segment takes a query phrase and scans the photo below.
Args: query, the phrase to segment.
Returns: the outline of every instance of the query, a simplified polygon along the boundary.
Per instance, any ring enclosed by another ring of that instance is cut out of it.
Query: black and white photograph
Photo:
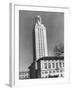
[[[17,90],[18,88],[22,90],[46,90],[50,89],[51,90],[72,90],[72,0],[1,0],[0,5],[1,12],[0,17],[0,23],[1,21],[0,28],[1,26],[0,33],[0,49],[0,58],[1,56],[0,63],[0,90],[4,89],[10,90],[10,88],[16,89]]]
[[[42,78],[40,79],[49,78],[64,78],[64,12],[53,12],[47,11],[49,12],[43,11],[23,10],[19,10],[19,80],[33,79],[37,79],[40,78],[38,79]]]

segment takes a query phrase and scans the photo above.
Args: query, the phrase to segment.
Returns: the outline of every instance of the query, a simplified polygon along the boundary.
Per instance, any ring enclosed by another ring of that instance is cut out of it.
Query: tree
[[[63,43],[59,43],[59,44],[55,46],[54,50],[54,54],[57,56],[59,56],[63,54],[64,52],[64,47]]]

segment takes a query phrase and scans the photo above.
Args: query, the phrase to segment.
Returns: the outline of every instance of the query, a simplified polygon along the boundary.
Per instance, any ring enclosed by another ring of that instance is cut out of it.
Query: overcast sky
[[[33,39],[32,34],[32,33],[34,21],[35,16],[40,15],[42,19],[42,22],[46,28],[47,34],[47,40],[48,52],[49,56],[53,56],[53,50],[55,46],[56,45],[60,43],[63,43],[64,41],[64,13],[58,12],[44,12],[32,11],[28,11],[20,10],[19,13],[19,51],[20,49],[19,56],[20,65],[19,68],[20,66],[20,71],[23,71],[28,70],[28,66],[33,62],[33,49],[32,42],[33,44],[32,37]]]

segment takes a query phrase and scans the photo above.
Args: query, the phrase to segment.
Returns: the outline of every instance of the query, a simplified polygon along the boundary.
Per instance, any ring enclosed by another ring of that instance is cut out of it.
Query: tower
[[[33,60],[37,61],[39,58],[48,56],[47,43],[46,33],[46,29],[44,25],[43,26],[41,16],[36,16],[35,18],[35,22],[33,30]]]

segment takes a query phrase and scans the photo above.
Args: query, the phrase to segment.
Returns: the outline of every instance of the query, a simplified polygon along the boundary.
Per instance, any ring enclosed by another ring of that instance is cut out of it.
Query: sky
[[[43,23],[46,28],[47,40],[47,42],[48,52],[49,56],[53,56],[54,54],[53,50],[54,50],[55,45],[58,45],[60,43],[64,43],[64,13],[62,12],[45,12],[41,11],[43,12],[37,11],[28,11],[20,10],[19,13],[19,67],[20,71],[24,71],[28,70],[28,68],[31,64],[33,61],[33,44],[32,37],[33,39],[32,34],[32,33],[34,22],[34,18],[38,15],[40,15],[42,19],[42,25]]]

